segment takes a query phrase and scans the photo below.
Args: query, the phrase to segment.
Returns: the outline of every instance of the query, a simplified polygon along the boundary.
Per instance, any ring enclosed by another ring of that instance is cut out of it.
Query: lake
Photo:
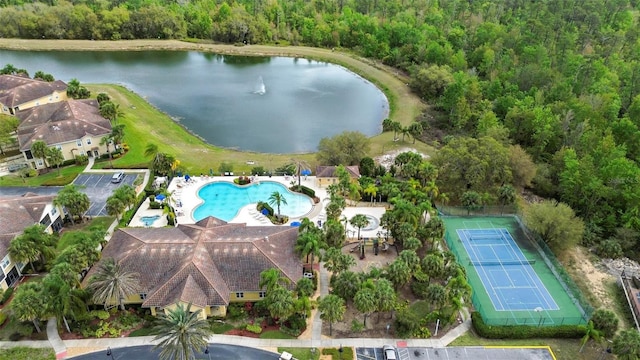
[[[385,95],[370,82],[338,65],[299,58],[230,56],[207,53],[180,51],[124,51],[120,52],[98,51],[41,51],[35,52],[0,50],[0,67],[9,64],[28,70],[31,76],[40,70],[66,82],[75,77],[82,83],[110,83],[123,85],[135,92],[209,143],[221,147],[268,153],[302,153],[316,151],[321,138],[330,137],[345,131],[358,131],[368,136],[380,134],[382,120],[388,116],[389,106]]]

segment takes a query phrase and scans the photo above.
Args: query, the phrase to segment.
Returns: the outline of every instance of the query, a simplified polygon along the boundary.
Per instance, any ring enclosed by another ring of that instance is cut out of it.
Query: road
[[[278,360],[279,354],[274,353],[259,349],[250,348],[241,346],[217,344],[209,344],[209,354],[199,353],[195,359],[214,360]],[[112,349],[113,360],[126,360],[132,359],[139,360],[159,360],[158,352],[153,350],[153,346],[137,346],[132,347]],[[74,360],[112,360],[107,356],[105,350],[101,352],[96,352],[72,358]]]

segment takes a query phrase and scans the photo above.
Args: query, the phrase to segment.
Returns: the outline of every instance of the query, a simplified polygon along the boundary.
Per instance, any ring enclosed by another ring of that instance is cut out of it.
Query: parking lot
[[[79,186],[81,191],[85,193],[90,198],[91,206],[86,215],[91,217],[96,216],[107,216],[106,207],[106,201],[108,197],[112,195],[113,191],[117,188],[126,184],[132,186],[138,174],[129,174],[125,173],[124,179],[119,183],[115,184],[111,183],[111,179],[114,173],[106,173],[102,174],[98,173],[82,173],[75,179],[74,184]]]
[[[477,347],[457,347],[435,348],[397,348],[398,360],[447,360],[451,359],[466,360],[551,360],[555,359],[549,349],[545,347],[523,348],[487,348],[479,346]],[[382,347],[378,348],[356,348],[356,352],[357,360],[385,360],[383,356]]]

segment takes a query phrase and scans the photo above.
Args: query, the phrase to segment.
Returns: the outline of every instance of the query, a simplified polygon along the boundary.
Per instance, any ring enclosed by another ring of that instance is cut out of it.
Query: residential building
[[[316,171],[316,183],[318,187],[326,187],[332,184],[336,184],[339,179],[335,173],[337,166],[317,166]],[[344,167],[351,177],[353,179],[357,179],[360,177],[359,166],[344,166]]]
[[[53,205],[53,200],[56,195],[40,195],[29,193],[22,196],[12,197],[0,197],[0,288],[4,289],[14,286],[19,280],[22,275],[22,270],[26,264],[13,262],[8,253],[8,249],[11,241],[23,232],[25,228],[36,224],[40,224],[44,226],[47,232],[51,233],[58,232],[62,229],[63,223],[63,212],[61,208]]]
[[[249,226],[245,224],[229,223],[213,217],[208,217],[194,224],[181,224],[176,227],[154,228],[120,228],[115,232],[103,251],[102,261],[111,257],[126,270],[139,274],[140,293],[125,299],[125,303],[138,304],[151,309],[152,314],[175,307],[179,303],[192,304],[192,311],[202,310],[202,316],[225,316],[229,303],[256,301],[266,297],[265,290],[259,286],[261,272],[275,267],[294,286],[303,275],[303,267],[299,256],[295,254],[294,247],[298,234],[298,227]],[[87,285],[99,264],[95,264],[84,280],[83,285]]]
[[[65,160],[72,160],[78,155],[86,155],[90,157],[97,157],[107,152],[107,145],[100,145],[102,138],[110,134],[112,130],[111,122],[100,115],[98,101],[86,99],[88,100],[68,100],[56,103],[46,104],[20,111],[16,114],[20,120],[17,133],[20,150],[31,167],[37,169],[46,167],[43,159],[36,159],[31,152],[31,148],[34,142],[40,140],[44,141],[48,147],[56,147],[61,150]]]
[[[18,111],[29,109],[36,106],[67,100],[67,86],[63,81],[46,82],[41,80],[31,79],[25,76],[17,75],[0,75],[0,113],[11,115],[15,115]]]

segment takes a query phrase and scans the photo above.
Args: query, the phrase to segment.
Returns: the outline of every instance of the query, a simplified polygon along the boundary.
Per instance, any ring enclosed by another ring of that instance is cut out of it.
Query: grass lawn
[[[46,331],[46,321],[41,321],[39,324],[41,332],[37,333],[31,322],[19,322],[16,318],[9,316],[2,327],[0,327],[0,341],[15,341],[10,338],[13,333],[21,334],[20,339],[28,339],[29,334],[32,334],[29,339],[36,340],[47,340]],[[7,313],[7,306],[4,307],[3,312]]]
[[[419,318],[422,318],[426,316],[431,313],[430,306],[428,302],[423,300],[419,300],[409,306],[410,310],[416,314]]]
[[[322,354],[325,355],[331,355],[332,359],[335,360],[345,359],[346,360],[355,358],[353,352],[354,354],[353,348],[349,347],[343,347],[342,350],[342,354],[340,354],[339,348],[323,348],[322,350]]]
[[[215,334],[223,334],[230,330],[234,329],[234,326],[230,324],[226,323],[218,322],[215,322],[211,323],[210,328]]]
[[[294,358],[302,360],[302,359],[307,360],[318,360],[320,356],[320,352],[316,347],[314,352],[309,348],[294,348],[278,347],[278,351],[280,354],[285,351],[292,354]]]
[[[296,337],[294,337],[278,330],[270,330],[268,331],[263,332],[260,334],[260,338],[267,339],[296,339]]]
[[[45,185],[52,186],[57,186],[69,184],[85,169],[85,166],[67,166],[69,167],[60,168],[60,175],[57,169],[50,170],[46,173],[35,177],[22,178],[18,173],[13,173],[0,177],[0,186],[41,186]]]
[[[82,231],[89,230],[90,228],[98,226],[104,228],[105,232],[111,224],[115,219],[114,217],[110,216],[104,217],[97,217],[88,222],[83,223],[72,226],[65,227],[65,230],[58,242],[57,247],[57,251],[61,252],[69,246],[75,243],[77,238],[77,232]]]
[[[557,360],[599,360],[603,354],[604,345],[590,341],[585,347],[582,353],[579,352],[581,344],[580,339],[532,339],[510,340],[501,340],[485,339],[477,336],[473,331],[470,331],[453,341],[449,346],[511,346],[520,347],[543,346],[549,346],[555,354]]]
[[[150,327],[144,327],[137,330],[132,331],[129,335],[129,337],[149,336],[152,335],[152,328]]]
[[[53,349],[47,348],[39,348],[17,347],[12,348],[8,348],[0,350],[0,360],[55,360],[56,358]]]

